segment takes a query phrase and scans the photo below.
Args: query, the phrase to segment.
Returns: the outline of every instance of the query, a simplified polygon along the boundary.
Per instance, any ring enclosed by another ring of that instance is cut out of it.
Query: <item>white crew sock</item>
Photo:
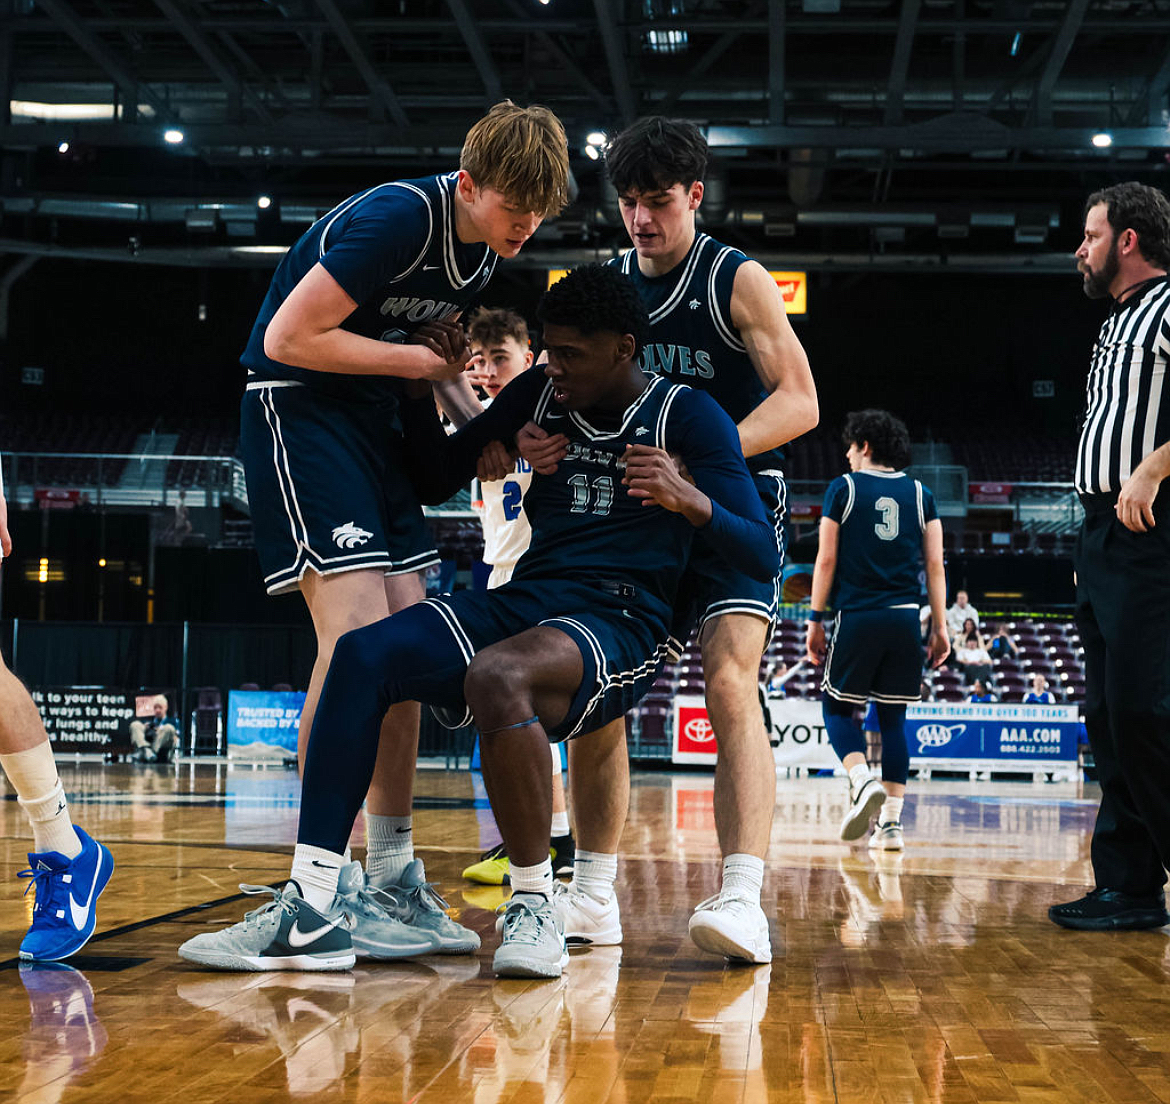
[[[764,859],[745,853],[737,853],[725,857],[723,864],[722,892],[728,896],[746,900],[759,904],[761,894],[764,869]]]
[[[904,798],[887,797],[881,808],[878,818],[878,824],[900,823],[904,802]]]
[[[570,832],[570,825],[567,811],[553,812],[551,823],[551,837],[567,836]]]
[[[46,740],[31,749],[0,755],[0,764],[17,794],[19,804],[25,809],[33,828],[35,852],[55,851],[71,859],[82,853],[82,844],[73,827],[64,793],[53,757],[50,743]]]
[[[547,898],[551,899],[553,887],[553,878],[551,861],[547,856],[543,861],[535,865],[527,867],[518,866],[513,862],[510,866],[510,876],[513,893],[541,894]]]
[[[608,903],[613,896],[617,870],[617,854],[597,853],[577,850],[574,863],[573,887],[585,892],[603,903]]]
[[[873,777],[872,773],[868,765],[863,762],[850,769],[848,773],[851,794],[856,794],[865,782]]]
[[[366,870],[371,883],[380,887],[399,884],[407,866],[413,861],[414,855],[411,816],[384,816],[366,812],[367,848]]]
[[[291,874],[292,879],[299,886],[303,899],[316,910],[323,913],[329,910],[336,894],[340,870],[345,863],[344,855],[309,845],[296,844]]]

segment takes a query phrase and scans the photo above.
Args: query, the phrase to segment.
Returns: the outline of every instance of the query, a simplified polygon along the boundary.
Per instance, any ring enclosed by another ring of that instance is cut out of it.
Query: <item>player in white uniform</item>
[[[494,589],[508,582],[521,555],[527,550],[532,533],[522,502],[531,481],[532,467],[522,458],[515,459],[512,470],[503,479],[476,481],[472,507],[480,514],[484,538],[483,562],[492,568],[486,589]],[[471,355],[467,375],[469,381],[486,393],[485,407],[514,378],[533,365],[533,358],[526,321],[513,311],[481,308],[471,317],[467,329]],[[572,875],[575,846],[569,825],[562,772],[563,764],[560,749],[554,749],[552,782],[553,798],[552,838],[549,842],[555,876]],[[484,884],[499,885],[510,883],[510,862],[502,843],[484,853],[480,860],[462,872],[466,879]]]

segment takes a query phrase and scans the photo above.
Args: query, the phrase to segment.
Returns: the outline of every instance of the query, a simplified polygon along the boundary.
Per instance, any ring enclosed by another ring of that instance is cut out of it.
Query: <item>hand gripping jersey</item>
[[[642,368],[711,395],[736,424],[740,422],[767,397],[767,392],[729,315],[735,274],[748,257],[740,251],[720,243],[700,232],[683,260],[671,272],[651,278],[640,272],[635,249],[610,261],[632,280],[649,311],[652,337],[641,353]],[[754,473],[779,469],[783,458],[778,448],[747,458],[748,468]]]
[[[248,370],[249,386],[277,380],[299,383],[346,398],[395,404],[402,384],[395,378],[321,372],[273,361],[264,352],[264,333],[279,307],[309,270],[319,262],[358,305],[341,328],[377,340],[401,343],[423,323],[461,311],[466,314],[493,273],[499,256],[482,243],[462,244],[455,231],[455,173],[382,184],[347,199],[314,224],[289,251],[277,269],[240,361]]]
[[[666,625],[695,534],[720,550],[727,560],[754,577],[770,579],[777,569],[778,553],[775,536],[742,458],[735,427],[708,396],[655,377],[622,414],[604,422],[562,408],[552,399],[552,387],[538,366],[524,373],[502,390],[490,408],[450,438],[434,435],[437,424],[431,400],[405,404],[404,411],[412,460],[410,473],[423,501],[442,501],[474,472],[475,461],[489,440],[513,441],[516,430],[532,419],[550,433],[565,433],[571,444],[552,475],[535,474],[523,503],[533,531],[530,548],[520,559],[512,580],[592,580],[608,589],[614,585],[627,587],[631,602]],[[696,485],[713,501],[712,519],[698,530],[682,516],[631,497],[623,483],[625,447],[634,444],[652,445],[680,455]],[[431,434],[427,444],[414,436]]]

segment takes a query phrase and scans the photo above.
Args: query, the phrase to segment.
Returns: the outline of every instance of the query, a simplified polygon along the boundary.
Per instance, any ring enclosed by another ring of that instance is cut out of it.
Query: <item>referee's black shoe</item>
[[[1166,909],[1163,893],[1146,896],[1132,896],[1109,888],[1097,888],[1078,900],[1050,907],[1048,915],[1053,922],[1066,928],[1093,931],[1141,930],[1159,928],[1170,923],[1170,916]]]

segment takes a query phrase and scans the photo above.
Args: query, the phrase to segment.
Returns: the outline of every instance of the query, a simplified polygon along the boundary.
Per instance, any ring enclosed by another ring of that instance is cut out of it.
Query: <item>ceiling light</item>
[[[600,158],[600,152],[596,145],[590,144],[585,147],[584,152],[588,158],[595,161]]]
[[[607,139],[605,132],[597,131],[593,131],[587,135],[586,140],[589,144],[600,147],[605,146]]]
[[[185,136],[182,130],[175,128],[170,128],[165,131],[163,137],[166,143],[174,145],[181,144],[184,140]]]
[[[264,210],[268,209],[272,203],[271,197],[267,195],[260,195],[257,199],[257,205],[259,209]]]
[[[1112,135],[1107,132],[1098,132],[1093,135],[1091,140],[1094,147],[1102,149],[1109,148],[1113,143]]]
[[[58,145],[57,149],[59,154],[65,154],[69,152],[70,144],[68,141],[63,140]]]

